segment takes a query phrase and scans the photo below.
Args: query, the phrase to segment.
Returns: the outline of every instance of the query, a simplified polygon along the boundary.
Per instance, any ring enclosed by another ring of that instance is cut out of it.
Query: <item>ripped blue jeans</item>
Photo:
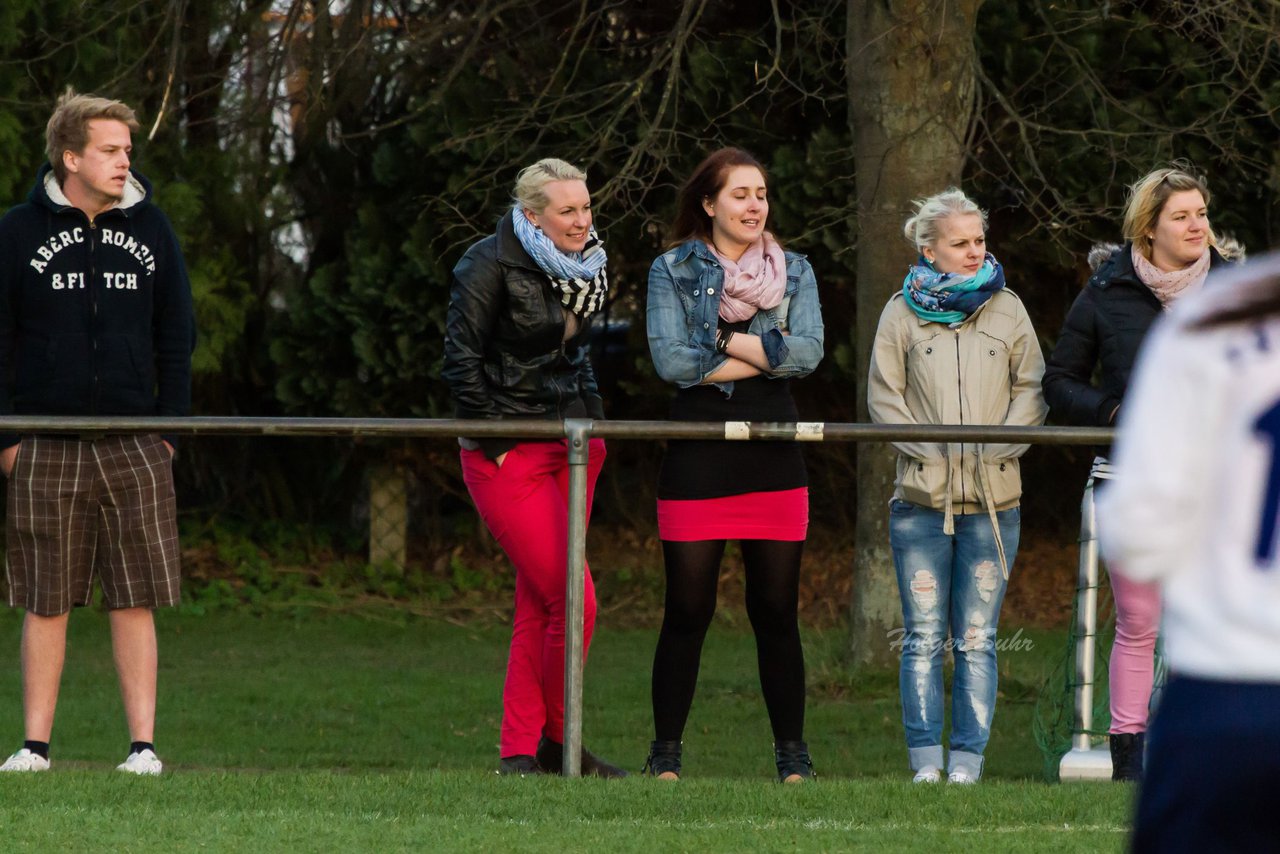
[[[896,499],[890,503],[890,538],[904,618],[904,631],[891,641],[901,648],[900,690],[909,759],[913,772],[929,766],[951,770],[963,769],[976,778],[981,774],[984,751],[989,738],[997,692],[996,638],[998,619],[1007,584],[1002,572],[989,514],[954,515],[954,535],[943,534],[944,513]],[[944,697],[943,665],[947,648],[955,654],[949,765],[944,766],[942,740]],[[1020,534],[1020,510],[1013,508],[996,514],[1008,566],[1012,572]]]

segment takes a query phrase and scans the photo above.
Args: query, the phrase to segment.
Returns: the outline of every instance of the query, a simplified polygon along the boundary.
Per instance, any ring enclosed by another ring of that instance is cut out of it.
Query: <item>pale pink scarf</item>
[[[751,319],[760,308],[771,308],[780,304],[785,293],[786,281],[786,265],[784,252],[770,233],[765,232],[760,240],[752,243],[736,262],[727,258],[711,246],[724,271],[719,316],[730,323]]]
[[[1183,295],[1193,293],[1203,285],[1209,271],[1211,253],[1207,248],[1200,258],[1187,267],[1174,271],[1163,271],[1150,262],[1134,244],[1132,248],[1132,258],[1135,271],[1140,279],[1157,297],[1165,311],[1170,310],[1174,302]]]

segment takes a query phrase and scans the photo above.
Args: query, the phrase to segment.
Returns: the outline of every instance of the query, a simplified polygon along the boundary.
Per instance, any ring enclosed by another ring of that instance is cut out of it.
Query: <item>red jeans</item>
[[[566,441],[521,443],[508,452],[501,467],[477,450],[462,450],[461,458],[464,480],[480,515],[513,564],[516,574],[515,613],[503,699],[500,756],[534,755],[541,734],[563,744],[566,581],[569,468]],[[584,661],[597,615],[594,586],[589,568],[585,571],[583,647]],[[595,486],[606,455],[604,440],[592,439],[589,447],[587,513],[589,518]]]

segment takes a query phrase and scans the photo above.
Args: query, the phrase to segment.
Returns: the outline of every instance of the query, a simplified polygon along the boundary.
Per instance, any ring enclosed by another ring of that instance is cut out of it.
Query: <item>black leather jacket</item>
[[[1043,390],[1053,418],[1062,423],[1081,426],[1108,426],[1125,393],[1141,345],[1152,323],[1160,316],[1162,308],[1158,299],[1138,277],[1132,262],[1130,243],[1126,243],[1103,261],[1072,305],[1057,343],[1047,363],[1043,381]],[[1229,263],[1211,247],[1211,270]],[[1092,382],[1095,366],[1100,367],[1098,385]]]
[[[457,417],[469,419],[603,417],[603,408],[587,346],[589,323],[582,323],[572,338],[564,341],[565,313],[551,283],[518,241],[509,211],[500,219],[495,233],[473,244],[453,269],[442,375],[452,391]],[[464,442],[464,446],[480,447],[491,460],[519,443],[513,439],[486,439]]]

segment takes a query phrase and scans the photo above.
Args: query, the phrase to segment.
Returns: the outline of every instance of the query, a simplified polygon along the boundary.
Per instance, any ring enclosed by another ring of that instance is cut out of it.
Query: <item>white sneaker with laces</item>
[[[161,761],[151,749],[145,749],[139,752],[131,753],[124,762],[117,766],[117,770],[142,776],[157,776],[161,774],[163,766]]]
[[[50,770],[50,761],[26,748],[22,748],[10,756],[0,767],[0,772],[41,772]]]
[[[925,766],[917,771],[912,780],[913,784],[935,784],[941,782],[942,773],[939,768],[932,766]]]
[[[968,785],[973,785],[978,783],[978,778],[974,776],[968,771],[962,768],[958,768],[951,771],[948,777],[949,784]]]

